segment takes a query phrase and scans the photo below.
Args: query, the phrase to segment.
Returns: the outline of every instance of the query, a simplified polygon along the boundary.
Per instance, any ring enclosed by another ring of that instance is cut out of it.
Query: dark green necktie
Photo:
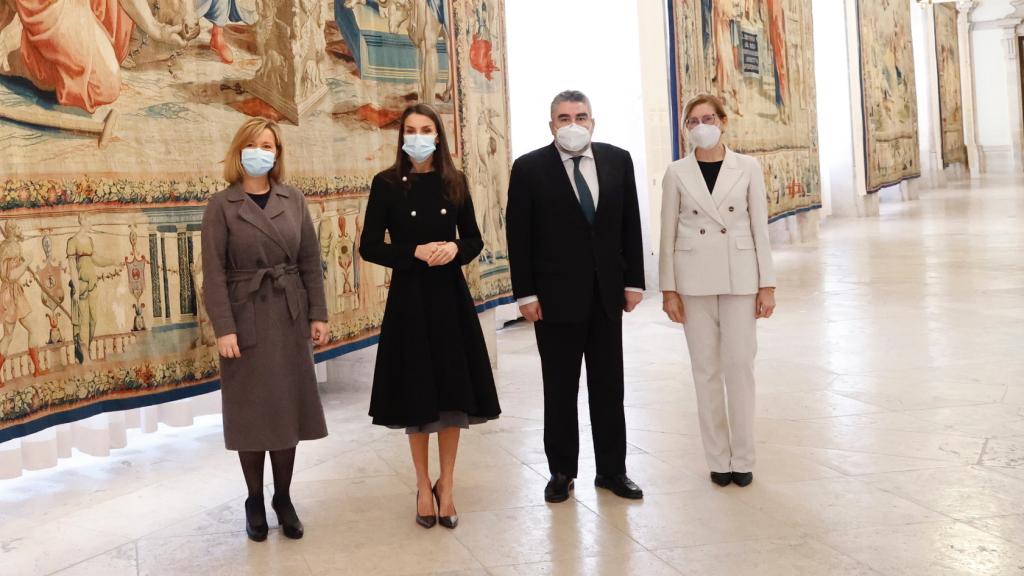
[[[580,169],[580,162],[584,156],[577,156],[572,158],[574,165],[574,178],[581,208],[588,223],[593,224],[595,217],[596,209],[591,191]]]

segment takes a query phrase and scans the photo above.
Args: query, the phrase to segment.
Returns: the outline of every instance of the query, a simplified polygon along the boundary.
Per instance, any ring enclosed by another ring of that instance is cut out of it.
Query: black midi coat
[[[473,261],[483,248],[471,197],[458,207],[446,199],[443,181],[437,173],[411,174],[401,178],[391,169],[380,173],[373,179],[360,244],[360,253],[367,261],[394,269],[380,335],[370,407],[374,424],[396,427],[416,426],[438,421],[441,412],[460,411],[477,420],[497,418],[500,410],[486,345],[475,307],[461,267]],[[416,246],[437,241],[453,241],[459,246],[456,258],[447,265],[432,267],[414,257]]]
[[[300,441],[325,437],[327,431],[314,370],[310,324],[312,320],[327,321],[328,317],[321,269],[319,244],[303,193],[285,184],[273,183],[266,208],[262,209],[237,184],[212,196],[204,213],[202,231],[203,291],[207,312],[217,337],[236,333],[241,358],[220,358],[225,444],[229,450],[262,451],[292,448]]]

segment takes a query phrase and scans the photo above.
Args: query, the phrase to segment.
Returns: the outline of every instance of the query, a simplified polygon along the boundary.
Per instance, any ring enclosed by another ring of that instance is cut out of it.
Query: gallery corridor
[[[460,528],[423,530],[413,522],[415,486],[405,434],[370,425],[367,410],[374,349],[343,357],[323,393],[331,436],[301,447],[292,495],[307,529],[303,541],[285,540],[271,517],[271,537],[263,544],[248,542],[244,530],[244,487],[235,454],[224,450],[219,416],[204,417],[198,425],[144,436],[134,431],[129,447],[102,459],[79,455],[59,467],[6,481],[0,495],[0,574],[15,575],[406,575],[425,574],[519,576],[548,574],[786,576],[799,573],[841,576],[1019,575],[1024,565],[1024,277],[1024,177],[992,175],[923,192],[919,201],[882,205],[880,218],[830,220],[822,225],[819,243],[776,248],[779,310],[759,330],[757,433],[758,461],[752,486],[717,488],[707,478],[682,330],[665,319],[656,290],[626,322],[626,406],[629,473],[645,491],[646,499],[632,503],[595,490],[584,393],[581,389],[581,467],[574,500],[549,506],[542,498],[548,471],[543,450],[540,370],[532,328],[522,323],[500,331],[498,382],[503,418],[465,432],[456,475]]]

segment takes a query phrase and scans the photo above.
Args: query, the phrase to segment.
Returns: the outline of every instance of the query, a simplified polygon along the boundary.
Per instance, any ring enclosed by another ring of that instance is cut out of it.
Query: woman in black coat
[[[472,262],[484,248],[465,176],[453,166],[441,119],[431,107],[419,104],[408,107],[402,116],[396,164],[375,176],[372,184],[360,244],[360,254],[369,261],[394,269],[379,341],[370,409],[374,424],[406,429],[417,477],[417,523],[428,529],[440,519],[441,525],[454,529],[458,523],[453,498],[455,458],[461,429],[499,417],[500,410],[484,337],[461,266]],[[441,469],[440,478],[432,487],[429,471],[429,434],[437,432]]]

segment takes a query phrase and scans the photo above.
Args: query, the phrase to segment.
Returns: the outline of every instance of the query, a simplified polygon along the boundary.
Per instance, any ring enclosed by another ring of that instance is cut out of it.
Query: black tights
[[[296,451],[294,447],[284,450],[270,451],[270,456],[274,480],[275,495],[279,501],[284,500],[290,500],[290,487],[294,466],[295,455]],[[263,493],[264,461],[266,452],[260,451],[239,451],[239,457],[250,497],[262,497]]]

